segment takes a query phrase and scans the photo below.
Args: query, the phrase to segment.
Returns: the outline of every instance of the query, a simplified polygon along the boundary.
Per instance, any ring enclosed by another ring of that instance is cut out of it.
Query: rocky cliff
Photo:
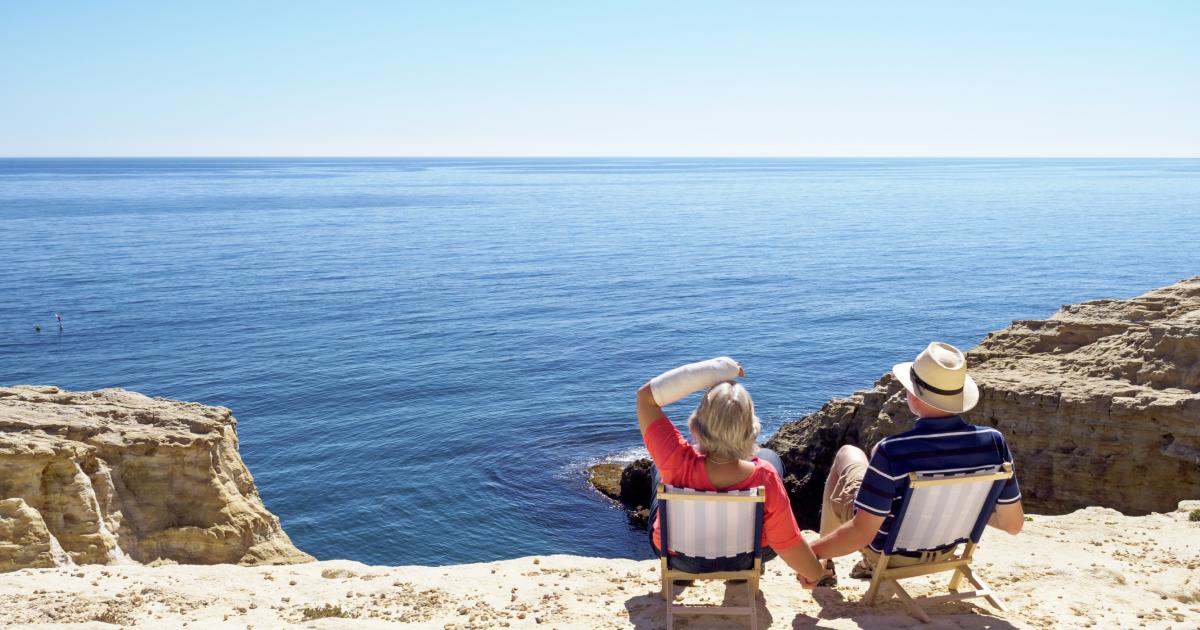
[[[1180,500],[1200,498],[1200,280],[1200,276],[1126,300],[1107,299],[1066,306],[1046,320],[1015,321],[1009,328],[992,333],[968,353],[968,364],[982,391],[980,404],[966,416],[967,421],[996,427],[1009,437],[1027,510],[1057,514],[1089,506],[1106,506],[1132,515],[1171,511]],[[785,480],[798,518],[807,526],[815,526],[824,479],[837,449],[843,444],[856,444],[868,450],[882,438],[908,429],[913,419],[905,404],[900,384],[887,373],[869,389],[829,401],[817,411],[784,426],[765,444],[781,454],[789,472]]]
[[[276,517],[264,507],[251,476],[239,455],[235,420],[229,409],[155,398],[117,389],[71,393],[54,387],[0,387],[0,571],[29,567],[119,563],[129,560],[148,562],[160,559],[199,564],[229,563],[252,564],[305,562],[313,559],[293,546]]]

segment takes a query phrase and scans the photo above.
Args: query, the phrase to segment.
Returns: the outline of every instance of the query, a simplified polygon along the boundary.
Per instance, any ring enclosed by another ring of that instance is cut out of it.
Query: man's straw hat
[[[892,374],[902,383],[906,390],[930,406],[949,413],[962,413],[974,407],[978,403],[979,391],[973,379],[966,373],[966,359],[963,353],[952,345],[940,342],[933,342],[917,356],[915,361],[894,365]]]

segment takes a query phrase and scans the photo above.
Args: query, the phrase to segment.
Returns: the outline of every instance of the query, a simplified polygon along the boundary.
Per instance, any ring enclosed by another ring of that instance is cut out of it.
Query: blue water
[[[72,389],[115,387],[230,407],[238,417],[242,452],[268,505],[300,547],[316,556],[388,564],[482,561],[538,553],[647,557],[644,535],[585,485],[584,465],[639,446],[632,401],[640,382],[679,363],[726,353],[744,362],[765,433],[871,381],[935,337],[967,348],[1013,319],[1049,316],[1060,304],[1102,297],[1128,297],[1200,272],[1200,160],[694,159],[0,159],[0,383],[45,383]],[[64,313],[65,331],[57,332],[52,311]],[[671,409],[682,420],[690,405]]]

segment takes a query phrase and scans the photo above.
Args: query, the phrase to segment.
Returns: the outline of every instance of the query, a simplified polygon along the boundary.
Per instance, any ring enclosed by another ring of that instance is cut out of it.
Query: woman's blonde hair
[[[717,460],[749,459],[757,453],[756,441],[761,428],[760,422],[754,411],[753,403],[749,393],[741,384],[735,381],[725,381],[714,386],[704,394],[699,405],[688,420],[689,431],[698,442],[700,452]]]

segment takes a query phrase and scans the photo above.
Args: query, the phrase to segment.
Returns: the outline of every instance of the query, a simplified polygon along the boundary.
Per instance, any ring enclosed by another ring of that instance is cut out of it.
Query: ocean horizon
[[[827,401],[864,387],[936,338],[966,349],[1013,320],[1049,317],[1062,303],[1135,295],[1200,272],[1200,158],[578,158],[0,158],[0,270],[0,373],[5,384],[48,384],[76,390],[112,387],[231,408],[237,417],[241,451],[262,495],[298,547],[321,559],[344,558],[375,564],[450,564],[554,553],[641,558],[651,555],[643,532],[629,524],[622,510],[589,489],[583,472],[590,463],[633,457],[643,452],[633,411],[634,390],[649,378],[681,363],[726,354],[743,362],[765,437]],[[680,427],[696,400],[692,397],[667,409]]]

